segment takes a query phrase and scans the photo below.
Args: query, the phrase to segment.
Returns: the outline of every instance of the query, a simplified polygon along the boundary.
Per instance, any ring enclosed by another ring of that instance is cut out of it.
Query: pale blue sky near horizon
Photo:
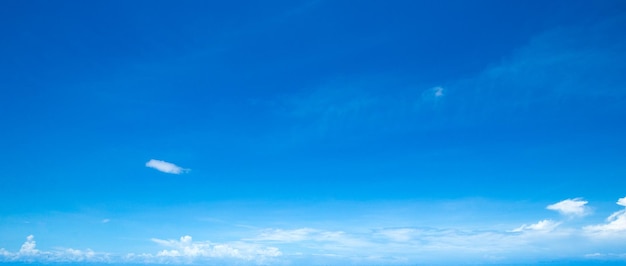
[[[626,262],[626,185],[626,4],[622,1],[275,1],[214,2],[210,1],[10,1],[0,2],[0,170],[0,262],[186,264],[245,264],[378,265],[382,264],[529,263],[557,261]]]

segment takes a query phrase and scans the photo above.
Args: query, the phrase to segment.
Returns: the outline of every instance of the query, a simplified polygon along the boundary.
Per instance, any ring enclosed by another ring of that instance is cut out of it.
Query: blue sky
[[[388,265],[557,263],[623,263],[626,259],[626,93],[626,4],[622,1],[248,1],[221,3],[210,1],[9,1],[0,2],[0,90],[0,263],[44,263],[300,265]]]

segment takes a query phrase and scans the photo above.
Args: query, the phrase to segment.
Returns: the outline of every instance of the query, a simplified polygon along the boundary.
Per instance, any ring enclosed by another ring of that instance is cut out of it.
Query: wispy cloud
[[[304,118],[301,123],[317,123],[325,128],[339,128],[378,125],[392,124],[419,119],[419,123],[409,124],[414,127],[424,127],[474,124],[503,119],[515,121],[521,117],[531,116],[537,119],[551,119],[550,115],[571,111],[589,110],[589,115],[610,114],[618,110],[623,112],[626,81],[623,77],[626,67],[622,62],[626,61],[626,39],[617,37],[616,33],[626,26],[626,16],[608,18],[585,26],[560,27],[547,30],[531,38],[526,45],[518,47],[510,54],[471,75],[461,79],[440,81],[442,86],[427,87],[407,85],[411,80],[398,84],[399,77],[389,76],[376,78],[366,77],[337,84],[320,84],[320,88],[313,93],[304,95],[286,102],[283,107],[286,113],[297,114],[296,118]]]
[[[625,207],[624,209],[618,211],[613,213],[606,219],[607,223],[603,224],[586,226],[584,229],[585,230],[593,235],[600,236],[626,237],[626,201],[626,197],[618,199],[619,200],[615,203],[621,206]]]
[[[171,258],[173,262],[179,262],[191,259],[229,258],[260,262],[264,262],[273,257],[278,257],[282,255],[281,251],[275,247],[267,247],[252,243],[240,242],[235,242],[224,244],[213,243],[206,241],[193,241],[191,236],[182,236],[179,240],[165,240],[153,238],[152,241],[162,246],[169,248],[161,251],[156,254],[157,257]]]
[[[368,244],[361,239],[356,238],[342,231],[331,231],[308,228],[300,228],[298,229],[264,229],[256,238],[247,239],[251,241],[270,242],[284,243],[303,242],[319,242],[340,244],[340,246],[348,246],[355,247]]]
[[[556,221],[546,219],[538,222],[534,224],[527,225],[525,224],[517,228],[512,230],[512,232],[537,231],[542,231],[546,232],[554,230],[554,229],[562,223],[558,222],[554,222]]]
[[[583,216],[588,214],[588,208],[585,206],[588,202],[579,198],[572,199],[567,199],[554,204],[548,205],[546,208],[549,210],[553,210],[567,216]]]
[[[165,173],[174,174],[178,174],[185,173],[190,171],[190,169],[184,168],[181,167],[172,163],[160,160],[152,159],[145,164],[146,167],[152,168]]]
[[[422,99],[425,101],[434,101],[439,99],[445,96],[444,92],[444,88],[440,86],[435,86],[437,87],[434,87],[424,91],[422,94]]]
[[[296,242],[300,241],[311,240],[312,236],[318,231],[310,228],[301,228],[299,229],[288,230],[278,229],[268,229],[264,230],[261,234],[253,239],[256,240],[268,241],[291,242]]]

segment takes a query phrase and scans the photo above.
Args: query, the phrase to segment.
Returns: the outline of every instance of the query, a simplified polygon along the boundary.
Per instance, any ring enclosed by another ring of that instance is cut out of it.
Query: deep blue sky
[[[413,241],[412,229],[426,227],[434,230],[493,230],[502,232],[547,219],[558,227],[551,233],[578,232],[558,240],[582,237],[618,208],[613,202],[626,194],[626,4],[621,1],[247,1],[225,3],[213,1],[10,1],[0,2],[0,182],[0,247],[11,253],[4,260],[25,261],[16,248],[30,234],[46,239],[48,247],[71,247],[119,254],[147,252],[156,256],[155,242],[193,234],[194,240],[278,246],[282,256],[269,264],[309,259],[314,263],[345,263],[346,255],[354,263],[449,261],[436,255],[411,257],[399,251],[431,248],[423,246],[394,246],[383,241],[387,249],[372,252],[388,260],[370,261],[355,250],[332,253],[342,258],[327,260],[328,250],[292,240],[295,234],[320,244],[325,233],[337,232],[379,243],[376,237],[393,232],[392,242]],[[566,259],[626,257],[626,250],[605,239],[597,245],[558,250]],[[487,260],[514,261],[518,258],[563,259],[531,251],[539,245],[510,241],[519,253],[496,252]],[[545,206],[568,199],[583,203],[584,214],[560,210],[561,218]],[[165,174],[145,166],[153,158],[182,172]],[[223,221],[208,229],[189,220]],[[83,234],[100,238],[71,240],[67,234]],[[110,227],[96,230],[82,221],[89,220]],[[344,246],[362,249],[363,242],[341,242]],[[124,245],[115,244],[128,237],[136,240]],[[626,224],[614,234],[625,236]]]

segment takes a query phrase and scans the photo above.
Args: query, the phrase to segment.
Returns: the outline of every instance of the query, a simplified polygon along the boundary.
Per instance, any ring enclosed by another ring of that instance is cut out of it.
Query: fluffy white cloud
[[[588,202],[579,198],[575,198],[573,199],[567,199],[554,204],[548,205],[546,208],[549,210],[553,210],[567,216],[583,216],[587,214],[589,209],[585,206]]]
[[[592,225],[584,227],[584,231],[585,230],[593,235],[608,236],[625,236],[623,235],[615,235],[615,233],[620,232],[626,232],[626,208],[612,214],[606,219],[607,223],[598,225]],[[626,207],[626,196],[617,200],[616,204]]]
[[[104,253],[97,253],[89,249],[85,250],[79,250],[70,248],[51,251],[42,251],[37,249],[35,240],[33,235],[28,235],[25,242],[24,242],[18,252],[10,252],[4,249],[0,249],[0,261],[42,262],[46,263],[55,262],[53,263],[64,262],[108,262],[110,259],[108,254]]]
[[[27,238],[26,242],[23,243],[18,253],[18,254],[26,256],[31,256],[36,255],[40,253],[40,251],[36,249],[36,242],[33,235],[28,235]]]
[[[177,240],[152,239],[152,241],[166,248],[158,252],[138,254],[130,253],[124,255],[95,252],[89,249],[83,250],[70,248],[45,251],[37,249],[33,234],[29,236],[17,252],[8,252],[5,248],[0,249],[0,262],[60,263],[69,262],[81,262],[90,263],[94,262],[115,263],[175,264],[214,261],[230,262],[245,261],[249,263],[266,264],[283,254],[277,247],[269,247],[254,243],[245,242],[213,243],[206,241],[193,241],[191,236],[184,236]]]
[[[618,200],[616,204],[618,204],[618,205],[626,207],[626,197],[625,197],[618,199]]]
[[[534,224],[527,225],[525,224],[517,228],[512,230],[512,232],[537,231],[546,232],[548,232],[553,230],[561,224],[560,222],[554,222],[556,221],[546,219],[538,222]]]
[[[179,174],[188,172],[190,169],[183,168],[172,163],[160,160],[151,159],[146,163],[146,167],[152,168],[165,173],[174,174]]]

